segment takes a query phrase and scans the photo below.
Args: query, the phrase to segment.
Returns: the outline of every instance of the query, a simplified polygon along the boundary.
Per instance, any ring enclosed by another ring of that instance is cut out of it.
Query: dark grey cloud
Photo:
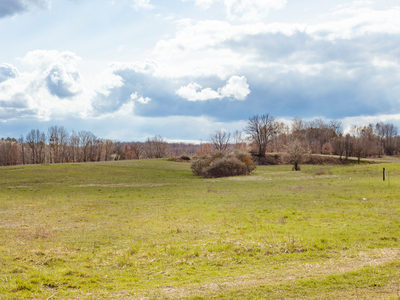
[[[79,89],[78,85],[81,79],[80,73],[77,71],[67,71],[63,65],[54,65],[49,71],[45,79],[46,84],[48,89],[51,94],[56,96],[62,99],[70,98],[80,93],[80,89]]]
[[[10,120],[18,118],[36,117],[37,114],[38,113],[28,107],[27,103],[27,99],[23,93],[18,93],[13,95],[10,100],[5,101],[0,99],[0,120]]]
[[[93,106],[98,114],[117,111],[121,106],[129,100],[132,93],[137,93],[153,100],[146,104],[135,103],[135,115],[147,117],[186,116],[199,116],[206,115],[222,121],[234,121],[247,118],[252,115],[260,113],[270,113],[278,117],[300,116],[305,118],[317,116],[338,119],[351,116],[399,113],[398,104],[398,90],[400,86],[398,70],[394,68],[382,68],[374,65],[370,62],[360,62],[357,68],[349,67],[346,63],[341,67],[326,67],[320,70],[316,74],[295,69],[282,72],[280,65],[269,67],[243,67],[236,73],[246,77],[251,92],[246,101],[213,100],[207,101],[188,101],[176,95],[176,91],[181,87],[193,82],[197,83],[204,87],[209,87],[216,90],[227,82],[216,77],[186,77],[178,79],[168,79],[155,77],[152,73],[143,73],[127,68],[113,72],[122,78],[124,83],[121,87],[116,87],[110,90],[110,94],[106,96],[101,94],[93,102]]]
[[[240,39],[230,40],[220,44],[215,48],[227,48],[236,52],[245,54],[252,53],[262,62],[306,63],[316,63],[339,62],[347,64],[351,67],[359,63],[370,62],[371,58],[378,56],[385,56],[391,59],[397,60],[400,56],[400,35],[386,34],[378,33],[360,36],[349,39],[342,39],[328,40],[318,39],[308,33],[299,31],[291,35],[286,35],[282,33],[265,33],[257,35],[246,35]]]
[[[19,118],[36,117],[37,114],[38,113],[31,109],[25,109],[5,108],[1,108],[0,106],[0,120],[10,120],[14,119]]]
[[[48,7],[49,3],[47,0],[1,0],[0,3],[0,18],[11,16],[28,11],[31,5],[37,6],[44,9]]]
[[[23,109],[27,108],[27,100],[24,94],[22,93],[18,93],[14,95],[13,95],[10,100],[6,101],[1,99],[1,96],[0,99],[0,108],[8,108]]]
[[[16,68],[9,64],[0,64],[0,83],[5,81],[11,78],[14,78],[18,76],[19,74],[18,70]]]
[[[135,115],[151,117],[164,117],[173,115],[178,116],[198,116],[207,114],[212,115],[216,105],[210,101],[201,101],[191,102],[176,95],[176,91],[182,86],[194,81],[205,87],[209,87],[215,90],[226,84],[226,80],[222,80],[215,76],[202,78],[187,77],[176,79],[154,77],[152,72],[140,72],[136,71],[132,68],[122,68],[114,71],[114,74],[120,76],[123,80],[124,84],[120,87],[115,87],[109,90],[109,94],[105,95],[99,92],[92,102],[95,115],[100,115],[104,113],[111,113],[119,110],[121,106],[129,101],[132,93],[137,93],[138,96],[151,98],[151,102],[145,103],[135,102]],[[232,102],[226,98],[225,100],[217,100],[218,103],[225,102],[223,103]]]

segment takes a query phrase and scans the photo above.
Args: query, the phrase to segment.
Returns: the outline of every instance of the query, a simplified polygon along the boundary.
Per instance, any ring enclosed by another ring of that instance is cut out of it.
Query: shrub
[[[300,141],[296,140],[293,142],[288,146],[286,148],[285,146],[284,161],[289,164],[293,164],[293,170],[295,171],[299,171],[300,169],[299,165],[304,162],[306,156],[306,152],[307,152],[303,147]]]
[[[273,155],[267,155],[264,157],[259,157],[258,154],[254,153],[252,153],[252,158],[257,165],[279,165],[283,163],[282,158],[281,156],[277,154]]]
[[[191,167],[192,171],[195,176],[201,176],[204,178],[209,178],[222,177],[244,175],[251,173],[255,168],[251,155],[245,152],[236,152],[232,154],[227,154],[220,151],[216,151],[211,154],[197,159],[192,162]]]
[[[190,162],[191,160],[192,159],[188,156],[186,155],[182,155],[178,157],[172,157],[168,158],[168,161],[181,162]]]
[[[332,155],[333,151],[333,149],[332,145],[329,142],[325,143],[322,147],[322,154],[328,155]]]
[[[226,177],[231,176],[244,175],[248,173],[247,168],[245,164],[235,157],[225,157],[215,160],[207,167],[204,170],[206,177]]]
[[[251,173],[256,167],[255,163],[254,162],[250,153],[242,151],[236,151],[234,154],[236,157],[238,159],[246,165],[248,173]]]
[[[193,161],[192,160],[191,167],[192,171],[195,176],[203,176],[204,170],[208,165],[208,161],[206,159],[200,158]]]

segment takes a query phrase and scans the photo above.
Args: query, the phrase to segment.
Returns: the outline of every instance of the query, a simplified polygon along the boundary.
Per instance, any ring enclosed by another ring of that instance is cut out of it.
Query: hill
[[[202,179],[191,174],[190,165],[162,160],[138,160],[103,163],[44,165],[0,168],[0,299],[282,299],[287,298],[296,299],[399,299],[400,240],[400,203],[398,199],[400,180],[400,167],[396,164],[383,164],[336,166],[318,166],[304,165],[301,172],[292,172],[290,166],[259,166],[251,176],[211,179]],[[382,180],[382,166],[390,171],[390,185]]]

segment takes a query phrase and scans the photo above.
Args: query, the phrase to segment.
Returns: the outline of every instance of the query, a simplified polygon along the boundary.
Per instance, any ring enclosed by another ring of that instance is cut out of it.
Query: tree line
[[[290,124],[277,121],[274,117],[268,114],[251,116],[242,131],[231,133],[219,130],[211,134],[208,142],[200,145],[188,143],[169,143],[160,136],[149,138],[144,142],[120,142],[101,138],[89,131],[70,132],[62,126],[51,126],[46,133],[34,128],[25,136],[21,135],[18,139],[14,138],[1,138],[0,143],[0,166],[26,164],[87,162],[132,159],[159,158],[184,155],[197,156],[208,154],[214,151],[230,151],[247,149],[255,156],[262,160],[268,152],[277,153],[284,152],[286,148],[295,141],[299,143],[312,154],[331,154],[346,158],[353,156],[357,158],[387,155],[397,155],[400,151],[400,138],[397,127],[391,123],[377,122],[379,123],[359,126],[352,126],[348,132],[344,132],[342,122],[335,120],[325,121],[321,119],[316,119],[308,122],[296,116]]]
[[[106,161],[121,159],[158,158],[166,156],[169,145],[162,137],[156,136],[148,139],[146,142],[124,143],[101,138],[89,131],[69,132],[64,126],[50,126],[46,134],[38,129],[33,129],[25,136],[21,135],[18,139],[14,138],[2,138],[0,141],[0,166],[7,166],[25,164],[62,163]]]
[[[261,162],[265,157],[267,153],[280,153],[285,152],[288,147],[294,143],[307,150],[312,154],[339,155],[340,159],[344,158],[346,159],[351,156],[359,159],[365,157],[379,157],[383,155],[397,155],[400,151],[400,138],[397,127],[390,123],[379,122],[375,124],[362,125],[360,126],[355,125],[350,127],[349,131],[345,133],[341,122],[337,120],[324,121],[321,117],[308,122],[296,116],[290,124],[278,121],[272,116],[268,114],[263,115],[255,115],[249,118],[246,127],[240,132],[231,133],[219,130],[211,134],[209,144],[205,144],[197,153],[200,155],[208,154],[214,151],[228,151],[241,150],[247,147]]]

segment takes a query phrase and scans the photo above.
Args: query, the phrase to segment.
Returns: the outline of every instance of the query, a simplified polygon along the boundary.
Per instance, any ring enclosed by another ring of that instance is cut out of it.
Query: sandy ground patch
[[[237,181],[282,181],[287,180],[291,181],[310,180],[328,178],[337,178],[340,176],[334,175],[320,175],[312,176],[306,175],[295,177],[289,176],[269,177],[260,176],[254,175],[256,176],[249,175],[251,176],[245,176],[229,177],[228,180]]]
[[[400,249],[375,249],[370,251],[362,251],[354,255],[346,254],[340,255],[339,259],[336,257],[320,263],[307,263],[291,262],[285,265],[286,269],[282,270],[267,269],[265,270],[256,270],[250,275],[233,278],[221,278],[220,280],[195,286],[181,287],[176,288],[172,287],[160,287],[155,293],[162,299],[185,299],[195,295],[205,297],[210,294],[221,293],[239,289],[257,287],[261,285],[275,285],[303,279],[315,278],[316,280],[321,277],[346,273],[356,271],[361,268],[369,266],[376,266],[383,265],[392,261],[400,259]],[[144,299],[140,297],[130,299]]]
[[[147,184],[93,184],[77,185],[73,185],[70,187],[107,187],[111,188],[120,187],[158,187],[163,186],[172,185],[171,183],[161,184],[154,184],[151,183]]]

